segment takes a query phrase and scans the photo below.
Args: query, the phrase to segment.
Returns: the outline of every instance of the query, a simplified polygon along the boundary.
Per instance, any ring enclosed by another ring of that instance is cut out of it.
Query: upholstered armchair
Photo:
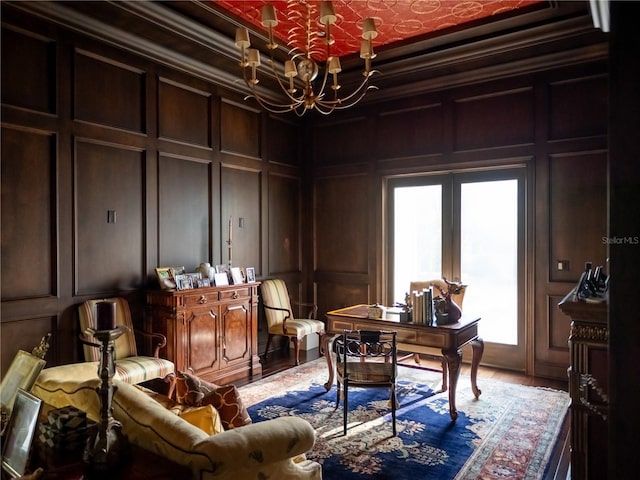
[[[85,361],[90,362],[98,362],[100,358],[100,344],[87,332],[88,328],[96,329],[97,320],[97,303],[104,301],[110,301],[116,304],[115,312],[116,326],[126,326],[126,332],[116,339],[114,353],[116,368],[116,375],[121,381],[132,384],[136,384],[157,378],[161,378],[173,385],[173,376],[175,369],[173,362],[159,357],[159,350],[166,345],[166,339],[162,334],[134,331],[129,304],[124,298],[117,297],[113,298],[89,300],[80,305],[79,310],[80,329]],[[137,334],[152,339],[155,343],[152,357],[138,355],[135,335]]]
[[[307,318],[295,318],[291,300],[285,282],[281,279],[267,279],[260,286],[261,297],[268,328],[268,336],[265,354],[266,360],[273,336],[286,336],[293,342],[295,351],[295,364],[299,366],[299,359],[300,343],[305,336],[315,333],[319,335],[320,339],[325,332],[325,326],[323,322],[316,319],[317,306],[308,304],[299,304],[311,307]]]

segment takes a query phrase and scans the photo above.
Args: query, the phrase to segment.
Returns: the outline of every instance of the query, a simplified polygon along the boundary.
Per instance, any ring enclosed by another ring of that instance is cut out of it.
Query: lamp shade
[[[328,72],[331,74],[336,74],[341,72],[341,66],[340,61],[338,57],[332,57],[329,59],[328,66]]]
[[[263,26],[268,28],[277,26],[278,22],[275,9],[273,5],[264,5],[262,8],[261,22]]]
[[[376,29],[374,20],[371,18],[367,18],[363,20],[363,29],[362,38],[367,40],[374,39],[378,34]]]
[[[319,22],[324,25],[330,24],[334,24],[336,22],[337,18],[334,11],[332,1],[321,1],[321,12]]]
[[[249,34],[247,28],[241,27],[236,28],[235,40],[235,44],[237,48],[248,48],[250,45]]]
[[[257,49],[249,49],[248,52],[248,65],[252,67],[259,66],[260,64],[260,58],[259,53]]]

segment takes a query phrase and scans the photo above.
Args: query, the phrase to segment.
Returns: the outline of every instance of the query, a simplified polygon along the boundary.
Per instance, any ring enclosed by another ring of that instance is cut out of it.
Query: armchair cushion
[[[222,424],[225,430],[231,429],[251,424],[252,422],[247,410],[244,405],[236,387],[232,384],[220,386],[203,380],[198,377],[185,372],[178,372],[176,375],[176,398],[178,403],[196,407],[210,405],[219,412]]]
[[[168,375],[173,373],[175,369],[173,362],[162,358],[136,356],[136,357],[125,358],[116,360],[116,370],[120,380],[131,384],[135,384],[156,378],[163,378]]]

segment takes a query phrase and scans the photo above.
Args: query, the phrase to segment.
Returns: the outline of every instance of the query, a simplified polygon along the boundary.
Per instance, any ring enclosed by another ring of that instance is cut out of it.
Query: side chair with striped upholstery
[[[90,362],[96,362],[100,360],[100,349],[96,339],[87,332],[88,328],[96,328],[97,312],[97,303],[104,301],[116,302],[116,326],[126,326],[128,331],[115,340],[114,356],[116,367],[116,375],[121,381],[131,384],[136,384],[159,378],[170,384],[170,392],[175,384],[175,367],[173,362],[159,357],[159,350],[166,345],[166,338],[163,334],[134,331],[129,304],[126,299],[119,297],[90,300],[79,305],[79,316],[81,336],[85,361]],[[135,334],[143,335],[154,340],[154,351],[153,356],[138,356]]]
[[[308,335],[315,333],[320,336],[320,345],[325,331],[325,324],[315,318],[317,313],[317,306],[309,304],[298,304],[311,307],[307,318],[295,318],[286,284],[282,279],[269,279],[262,282],[260,288],[261,298],[268,327],[268,336],[265,354],[266,360],[273,336],[286,336],[293,342],[295,351],[295,364],[299,365],[300,342]]]

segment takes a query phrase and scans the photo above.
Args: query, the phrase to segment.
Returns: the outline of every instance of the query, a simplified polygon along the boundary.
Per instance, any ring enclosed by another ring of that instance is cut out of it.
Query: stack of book
[[[411,301],[412,307],[413,323],[428,325],[434,325],[433,292],[432,288],[425,289],[421,291],[415,291],[411,292]]]

